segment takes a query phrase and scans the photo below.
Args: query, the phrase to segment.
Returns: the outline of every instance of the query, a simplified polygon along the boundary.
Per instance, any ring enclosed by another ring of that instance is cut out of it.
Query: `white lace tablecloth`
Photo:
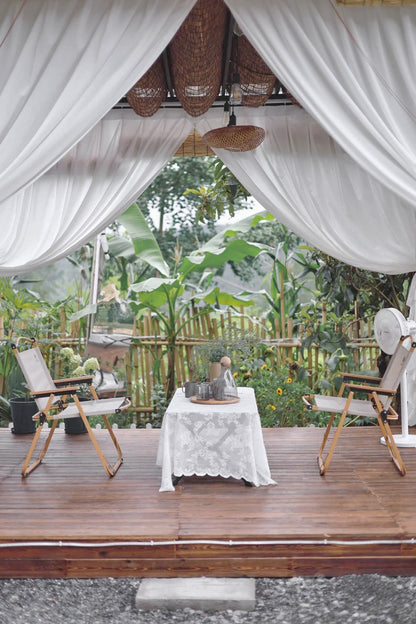
[[[263,440],[261,425],[253,388],[238,387],[238,394],[241,400],[237,403],[217,405],[195,404],[186,397],[182,389],[178,389],[172,399],[163,418],[157,457],[157,465],[162,466],[162,479],[160,491],[173,491],[172,475],[178,476],[203,475],[243,478],[256,486],[275,484],[271,476]]]

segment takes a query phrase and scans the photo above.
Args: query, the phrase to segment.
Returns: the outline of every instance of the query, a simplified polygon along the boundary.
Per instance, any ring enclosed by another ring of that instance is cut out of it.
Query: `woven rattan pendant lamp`
[[[232,81],[228,88],[229,96],[228,100],[225,104],[224,111],[231,110],[232,111],[229,117],[229,122],[227,126],[214,129],[206,133],[202,138],[211,149],[224,149],[234,152],[241,152],[253,150],[259,146],[263,141],[265,137],[265,132],[263,128],[251,125],[237,125],[236,117],[234,113],[234,105],[243,103],[243,92],[239,69],[241,62],[239,56],[238,39],[243,35],[239,35],[234,40],[233,62],[234,66],[234,71]]]
[[[259,146],[263,141],[265,137],[265,132],[263,128],[251,125],[237,125],[236,121],[236,117],[233,110],[231,114],[228,126],[216,128],[203,135],[203,139],[208,146],[212,149],[225,149],[234,152],[241,152],[253,150]]]

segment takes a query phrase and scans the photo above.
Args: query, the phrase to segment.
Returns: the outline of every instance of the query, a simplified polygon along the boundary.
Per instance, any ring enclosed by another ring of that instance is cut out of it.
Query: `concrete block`
[[[141,609],[179,609],[190,608],[196,610],[241,610],[250,611],[255,608],[255,580],[243,578],[217,578],[201,577],[196,578],[146,579],[142,580],[136,595],[136,608]]]

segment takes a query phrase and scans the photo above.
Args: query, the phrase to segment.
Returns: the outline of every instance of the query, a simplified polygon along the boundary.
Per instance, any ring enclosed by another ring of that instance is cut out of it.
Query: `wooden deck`
[[[415,574],[416,568],[416,449],[401,449],[408,473],[402,478],[395,469],[384,446],[380,445],[378,427],[344,429],[328,474],[321,478],[317,470],[316,454],[323,431],[315,428],[265,429],[264,436],[272,476],[278,482],[276,486],[249,488],[239,481],[216,478],[185,478],[174,492],[158,493],[161,471],[155,464],[159,430],[119,430],[117,434],[124,453],[124,464],[113,479],[107,478],[87,435],[69,436],[62,431],[56,433],[45,462],[25,480],[20,477],[20,469],[32,436],[15,436],[5,429],[0,429],[0,577],[201,576],[223,576],[280,577],[321,574],[330,576],[351,573]],[[109,434],[102,430],[98,435],[104,442]]]

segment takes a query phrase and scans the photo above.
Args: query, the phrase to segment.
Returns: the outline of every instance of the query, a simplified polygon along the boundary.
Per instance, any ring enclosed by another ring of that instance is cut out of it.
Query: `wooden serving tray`
[[[240,400],[239,396],[233,399],[223,400],[219,400],[212,398],[204,400],[202,400],[198,399],[196,395],[190,397],[190,401],[194,403],[200,404],[215,405],[231,404],[238,403]]]

